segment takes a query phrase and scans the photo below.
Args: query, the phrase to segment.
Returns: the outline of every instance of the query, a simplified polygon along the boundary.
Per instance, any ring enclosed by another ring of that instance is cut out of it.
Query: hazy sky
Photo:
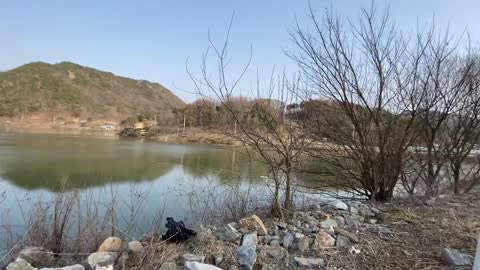
[[[283,54],[289,47],[288,29],[298,20],[300,24],[308,25],[308,0],[265,0],[235,1],[221,0],[211,1],[205,0],[133,1],[111,0],[43,1],[0,0],[0,70],[10,69],[28,62],[41,61],[52,63],[69,61],[137,79],[145,79],[163,84],[184,100],[191,101],[195,97],[179,89],[192,89],[192,84],[185,71],[185,63],[188,56],[191,69],[198,72],[201,54],[208,46],[207,34],[209,30],[214,41],[221,42],[233,11],[235,15],[231,38],[232,71],[237,73],[248,57],[251,45],[253,49],[253,60],[249,75],[241,84],[247,90],[258,70],[261,79],[266,77],[275,65],[277,69],[285,68],[289,73],[295,71],[295,65]],[[389,5],[393,19],[406,31],[414,29],[418,19],[422,22],[432,21],[433,15],[439,24],[449,25],[452,32],[462,32],[466,27],[474,41],[480,41],[480,0],[398,0],[386,1],[376,0],[380,6]],[[331,7],[347,18],[355,19],[361,6],[370,6],[371,0],[311,0],[312,5],[319,14]]]

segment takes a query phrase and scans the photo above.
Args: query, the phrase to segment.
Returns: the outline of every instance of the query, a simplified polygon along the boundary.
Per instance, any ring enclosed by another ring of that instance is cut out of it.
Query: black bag
[[[183,221],[176,222],[173,218],[169,217],[166,218],[167,222],[165,225],[167,229],[167,232],[163,235],[162,236],[162,240],[165,240],[171,242],[176,242],[183,241],[187,239],[192,236],[196,235],[196,232],[192,230],[186,228],[184,223],[183,222]]]

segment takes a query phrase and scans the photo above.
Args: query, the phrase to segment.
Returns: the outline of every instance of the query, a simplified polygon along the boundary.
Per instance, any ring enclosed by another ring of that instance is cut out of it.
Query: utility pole
[[[184,113],[183,122],[183,134],[185,137],[186,131],[186,116]]]
[[[157,114],[155,113],[154,117],[153,130],[153,134],[156,135],[156,131],[157,119]]]

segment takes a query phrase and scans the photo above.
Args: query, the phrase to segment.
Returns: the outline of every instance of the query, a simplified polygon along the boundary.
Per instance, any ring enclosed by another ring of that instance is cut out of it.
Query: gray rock
[[[297,240],[301,239],[305,237],[306,236],[300,233],[295,233],[294,236],[295,239]]]
[[[278,240],[273,240],[270,242],[270,246],[275,247],[280,247],[280,244]]]
[[[217,229],[213,232],[213,235],[218,239],[224,241],[234,241],[239,239],[242,235],[242,234],[237,231],[231,224],[227,224],[227,225],[221,227]]]
[[[302,229],[302,233],[308,235],[312,233],[314,231],[308,227],[303,227]]]
[[[41,247],[28,247],[20,251],[19,257],[26,261],[34,267],[44,267],[52,265],[55,260],[53,252],[45,248]]]
[[[334,228],[338,227],[338,226],[337,222],[333,219],[328,219],[326,220],[321,222],[320,225],[321,228],[326,229]]]
[[[294,257],[294,259],[298,266],[303,267],[309,267],[310,265],[310,264],[307,259],[308,258],[300,257]]]
[[[256,248],[257,247],[249,245],[251,246],[241,246],[237,248],[234,255],[238,263],[244,268],[250,270],[252,270],[257,258],[256,249]]]
[[[294,257],[294,259],[298,266],[303,267],[309,268],[314,267],[318,268],[319,267],[323,267],[325,263],[323,259],[319,258],[310,258],[298,257]]]
[[[294,232],[296,229],[297,228],[293,225],[289,224],[288,226],[287,224],[287,229],[292,232]]]
[[[321,258],[308,258],[307,260],[310,264],[311,265],[315,267],[323,267],[325,263],[323,259]]]
[[[269,236],[265,236],[264,238],[264,242],[265,244],[269,244],[271,241],[275,240],[279,242],[280,242],[281,239],[280,236],[275,235],[273,236],[267,235]]]
[[[182,257],[185,262],[191,261],[203,263],[205,260],[205,256],[191,254],[187,253],[188,254],[184,254]]]
[[[245,234],[243,237],[242,242],[242,246],[252,245],[256,246],[258,242],[257,233],[258,232],[252,232],[254,233]]]
[[[338,236],[337,236],[335,244],[337,248],[341,248],[350,246],[351,244],[351,242],[349,238],[345,236],[341,235],[340,235]]]
[[[358,208],[354,206],[351,205],[350,208],[350,214],[355,215],[357,215],[359,212]]]
[[[185,270],[222,270],[222,269],[212,265],[200,263],[198,262],[189,261],[185,262]]]
[[[288,252],[286,249],[279,246],[275,246],[277,247],[271,247],[265,252],[273,258],[278,259],[282,259],[288,256]]]
[[[283,246],[287,249],[289,249],[293,244],[294,239],[292,234],[288,233],[287,232],[283,238]]]
[[[118,254],[114,252],[95,252],[97,253],[93,253],[87,258],[88,263],[92,269],[95,269],[98,265],[98,267],[102,267],[112,265],[114,264],[118,257]]]
[[[316,233],[319,231],[319,227],[315,224],[309,224],[309,230],[310,228],[311,232]]]
[[[345,218],[341,216],[337,216],[335,217],[334,218],[334,219],[337,223],[339,227],[344,227],[345,225]]]
[[[230,266],[229,266],[228,270],[238,270],[238,267],[234,266],[236,265],[232,265]]]
[[[444,248],[441,253],[441,259],[449,265],[452,266],[468,266],[472,264],[472,258],[471,256],[454,249]]]
[[[128,243],[128,248],[131,252],[138,253],[142,251],[143,249],[143,245],[138,241],[132,241]]]
[[[296,227],[301,227],[301,222],[297,219],[293,220],[292,220],[291,224]]]
[[[359,241],[359,239],[357,235],[346,230],[341,228],[335,228],[335,233],[346,237],[350,240],[356,243],[360,242]]]
[[[309,249],[311,241],[311,239],[307,237],[305,237],[301,239],[297,242],[297,248],[302,252],[304,252]]]
[[[159,270],[175,270],[177,269],[177,265],[173,262],[166,262],[162,264]]]
[[[329,205],[330,205],[336,210],[343,210],[345,211],[349,209],[347,204],[340,200],[336,200],[329,203]]]
[[[350,217],[347,217],[345,220],[345,224],[346,226],[355,230],[358,230],[360,227],[360,222],[354,218],[354,216]]]
[[[28,262],[21,258],[17,258],[14,262],[10,263],[6,268],[8,270],[36,270],[37,268],[32,267]]]
[[[374,227],[374,231],[375,231],[380,234],[393,234],[393,232],[389,229],[385,227],[377,225],[377,226]]]

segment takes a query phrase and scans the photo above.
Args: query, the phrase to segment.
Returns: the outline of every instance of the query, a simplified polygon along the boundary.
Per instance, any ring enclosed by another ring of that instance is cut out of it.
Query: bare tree
[[[311,142],[301,126],[296,124],[294,119],[285,117],[286,106],[294,101],[298,93],[301,82],[300,78],[295,76],[289,81],[284,71],[279,74],[274,70],[266,87],[262,85],[257,76],[256,86],[251,90],[256,99],[252,100],[250,106],[238,106],[237,89],[239,82],[243,79],[250,65],[250,59],[239,76],[231,80],[227,79],[229,72],[228,66],[230,59],[227,53],[231,22],[225,41],[219,49],[209,37],[215,63],[213,76],[207,63],[209,58],[209,50],[203,55],[202,64],[199,76],[195,76],[187,67],[187,71],[195,86],[196,93],[205,100],[210,100],[217,104],[224,117],[230,119],[226,121],[214,121],[210,123],[209,128],[219,131],[225,135],[241,143],[247,153],[253,158],[265,164],[270,168],[271,178],[274,184],[272,214],[284,219],[284,209],[290,210],[293,205],[293,188],[295,179],[292,174],[302,154]],[[283,196],[283,203],[280,202]]]
[[[468,193],[478,181],[478,173],[479,169],[478,162],[475,158],[469,157],[480,138],[480,68],[477,57],[473,55],[459,61],[462,66],[461,74],[456,75],[463,77],[460,87],[460,91],[461,99],[453,105],[453,112],[448,118],[446,126],[446,155],[448,159],[453,180],[453,187],[455,195],[460,193],[460,183],[464,166],[468,158],[473,161],[468,163],[467,173],[463,173],[463,177],[472,179],[471,184],[464,190]]]
[[[369,10],[363,8],[359,22],[349,22],[327,11],[323,20],[319,20],[311,7],[310,14],[314,30],[309,31],[297,25],[290,35],[297,50],[289,54],[300,65],[309,82],[308,90],[305,94],[305,100],[324,100],[317,110],[311,114],[310,121],[315,121],[317,125],[311,125],[318,141],[322,142],[326,139],[330,143],[320,143],[323,150],[313,154],[328,165],[328,171],[343,183],[346,188],[373,200],[382,201],[390,200],[404,167],[404,157],[417,135],[416,119],[422,100],[418,75],[422,70],[429,36],[419,33],[416,40],[412,41],[405,39],[390,20],[388,10],[381,15],[373,4]]]
[[[419,141],[423,147],[422,155],[418,155],[418,162],[422,163],[425,170],[421,173],[421,177],[425,185],[425,196],[436,196],[442,179],[441,174],[445,171],[444,167],[448,159],[449,154],[453,152],[448,148],[452,143],[447,132],[450,118],[455,114],[458,109],[457,105],[463,103],[466,97],[465,94],[467,79],[470,73],[471,64],[465,62],[457,55],[458,49],[459,39],[455,39],[448,31],[444,33],[439,33],[433,26],[428,34],[430,38],[426,44],[425,63],[420,78],[420,86],[422,98],[421,105],[421,110],[418,115],[419,131]]]

